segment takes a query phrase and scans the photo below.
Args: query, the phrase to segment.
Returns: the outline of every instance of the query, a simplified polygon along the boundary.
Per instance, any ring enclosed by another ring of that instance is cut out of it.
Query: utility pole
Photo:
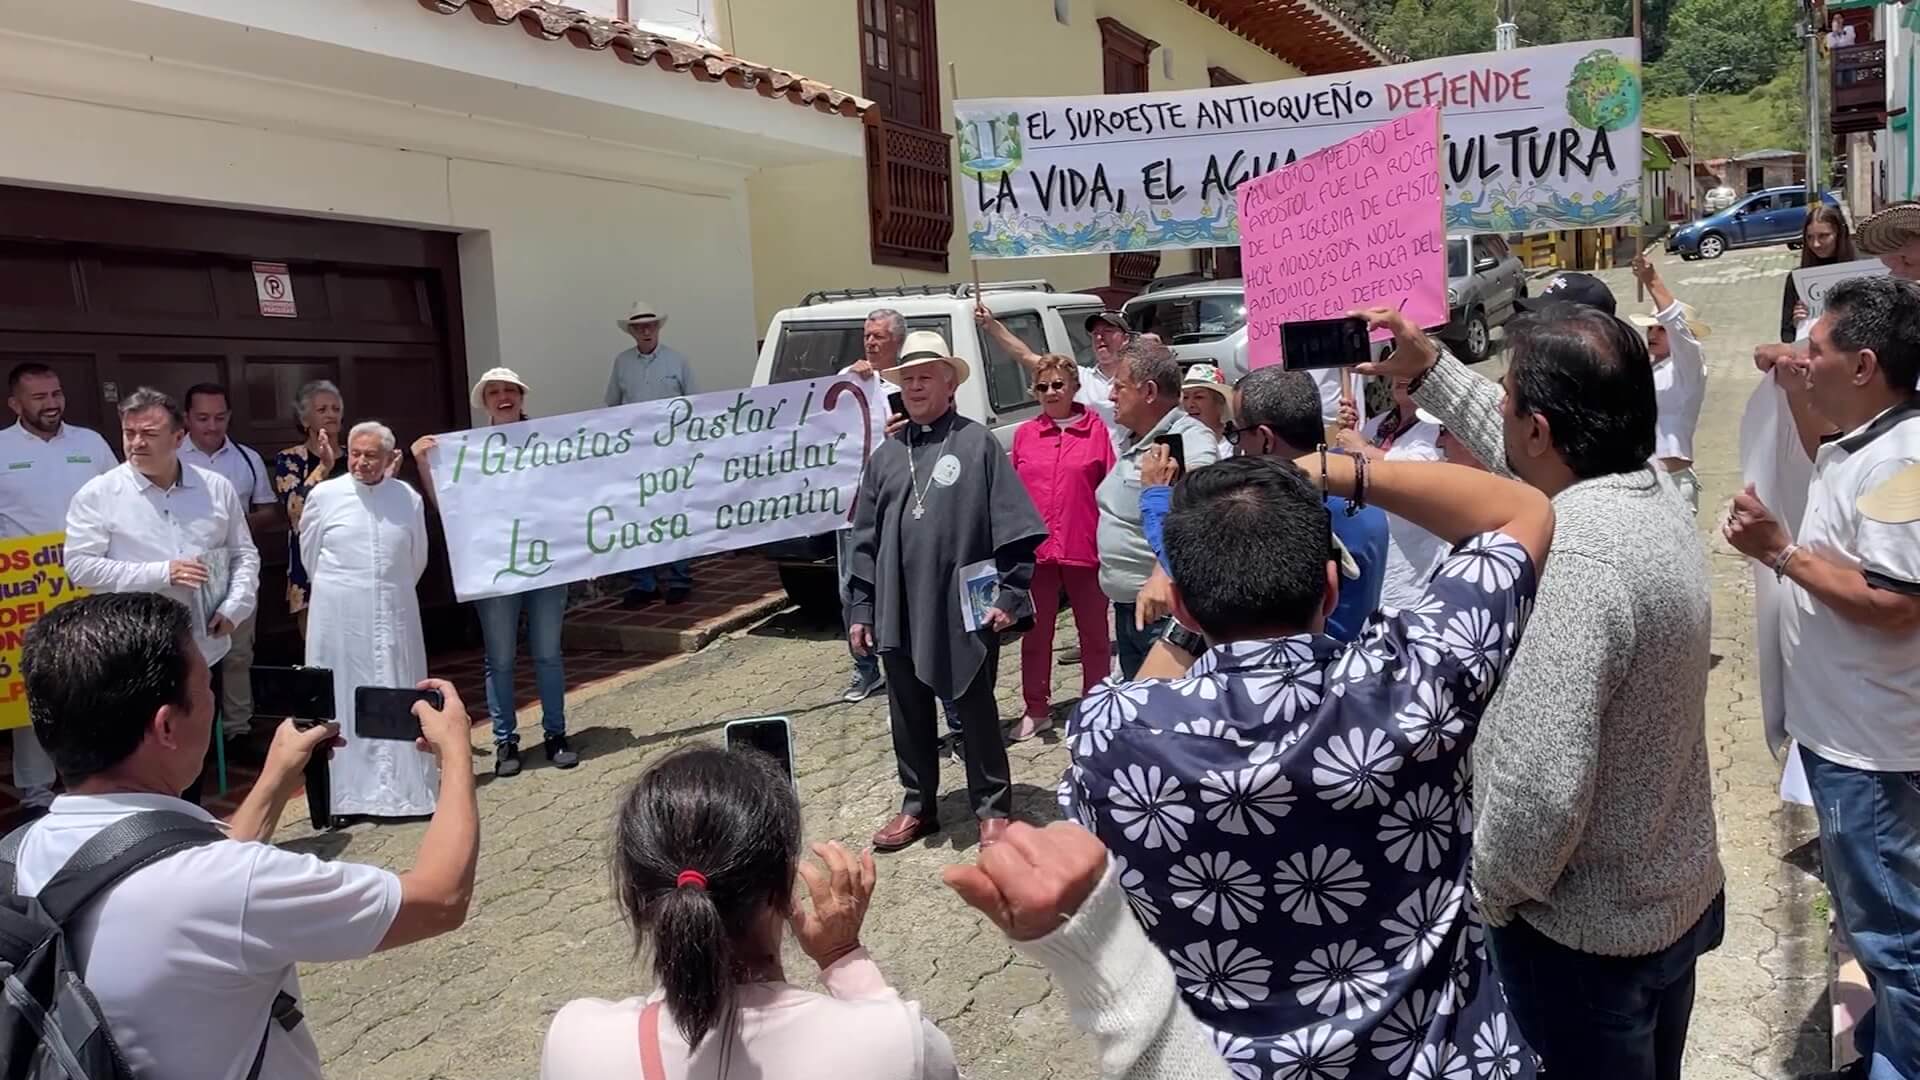
[[[1819,45],[1821,29],[1816,22],[1816,0],[1803,0],[1806,97],[1808,102],[1808,141],[1806,179],[1808,207],[1818,207],[1822,196],[1820,184],[1822,94],[1819,77]]]
[[[1509,51],[1517,48],[1518,40],[1517,25],[1514,20],[1514,0],[1499,0],[1496,16],[1498,20],[1495,30],[1494,51]]]

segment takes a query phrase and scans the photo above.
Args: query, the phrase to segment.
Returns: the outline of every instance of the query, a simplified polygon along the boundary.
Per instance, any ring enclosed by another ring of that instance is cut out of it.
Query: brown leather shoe
[[[920,839],[939,831],[940,826],[937,820],[923,819],[902,813],[897,815],[885,826],[873,835],[872,842],[874,849],[879,852],[890,852],[904,849]]]
[[[1003,840],[1009,826],[1008,818],[991,818],[981,819],[979,823],[980,848],[984,849],[992,846]]]

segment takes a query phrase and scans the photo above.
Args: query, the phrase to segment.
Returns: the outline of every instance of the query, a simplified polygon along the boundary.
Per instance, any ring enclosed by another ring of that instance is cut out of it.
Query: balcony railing
[[[946,273],[954,220],[950,135],[881,118],[866,126],[871,252],[874,263]]]
[[[1886,48],[1884,42],[1875,41],[1834,49],[1831,56],[1831,90],[1833,129],[1836,133],[1876,129],[1883,126],[1886,106]]]

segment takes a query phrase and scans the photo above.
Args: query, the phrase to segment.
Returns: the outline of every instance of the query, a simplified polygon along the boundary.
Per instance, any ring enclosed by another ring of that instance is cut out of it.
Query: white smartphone
[[[752,750],[768,755],[779,765],[790,781],[794,783],[795,771],[791,723],[785,716],[773,716],[729,721],[723,731],[727,751]]]

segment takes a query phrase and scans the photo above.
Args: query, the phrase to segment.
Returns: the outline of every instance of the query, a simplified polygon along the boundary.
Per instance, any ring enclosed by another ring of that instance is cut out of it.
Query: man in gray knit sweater
[[[1690,511],[1650,470],[1657,412],[1651,363],[1641,338],[1611,313],[1612,296],[1593,278],[1563,292],[1602,301],[1552,304],[1511,324],[1509,370],[1501,386],[1475,375],[1394,311],[1369,312],[1370,321],[1395,333],[1395,352],[1362,373],[1411,378],[1414,397],[1489,466],[1548,493],[1556,513],[1553,545],[1528,631],[1485,717],[1474,755],[1474,889],[1488,921],[1496,966],[1521,1029],[1555,1079],[1677,1080],[1692,1006],[1695,960],[1721,941],[1724,909],[1704,720],[1711,637],[1709,568]]]

